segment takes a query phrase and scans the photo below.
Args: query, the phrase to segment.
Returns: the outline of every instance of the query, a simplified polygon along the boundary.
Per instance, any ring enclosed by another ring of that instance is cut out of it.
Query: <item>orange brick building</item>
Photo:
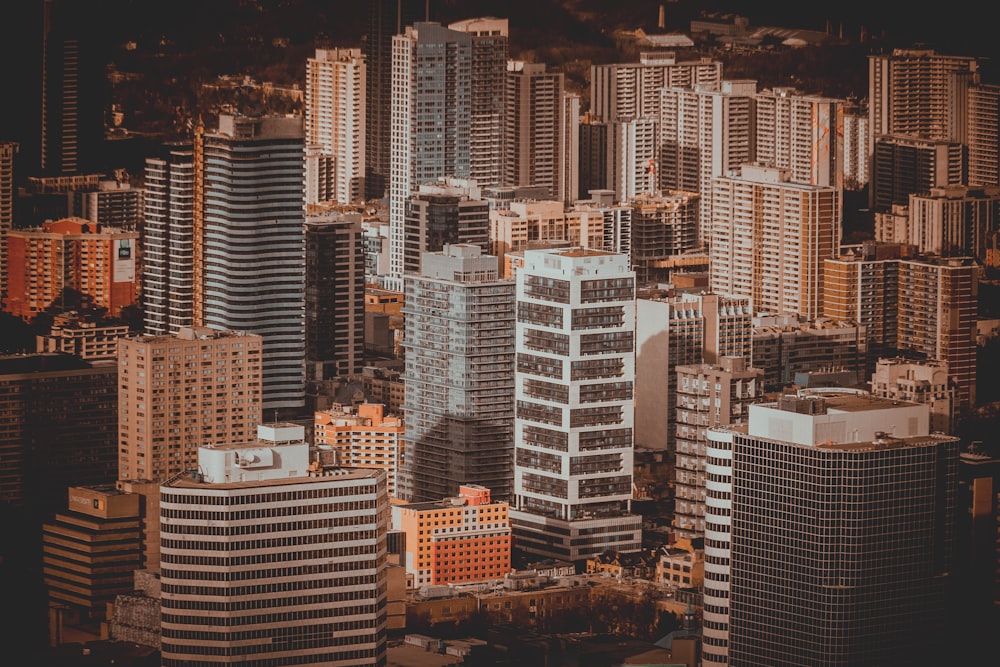
[[[457,496],[438,501],[393,505],[393,528],[405,534],[405,564],[409,588],[500,579],[511,570],[511,532],[507,502],[491,501],[490,489],[477,485],[462,485]]]
[[[28,321],[60,299],[64,289],[72,289],[88,296],[94,306],[106,308],[111,317],[119,316],[122,308],[137,303],[139,281],[137,263],[139,232],[107,227],[82,218],[67,218],[55,221],[47,221],[39,228],[11,230],[8,235],[8,272],[3,304],[5,311]]]

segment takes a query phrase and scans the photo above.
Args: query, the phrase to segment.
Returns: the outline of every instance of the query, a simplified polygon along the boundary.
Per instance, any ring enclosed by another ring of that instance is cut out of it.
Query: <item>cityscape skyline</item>
[[[26,0],[0,55],[16,93],[0,115],[0,534],[0,589],[8,592],[0,638],[40,660],[85,665],[88,657],[139,665],[294,664],[407,667],[406,646],[462,655],[462,665],[536,664],[534,632],[569,664],[577,641],[639,642],[649,662],[700,667],[906,665],[923,656],[941,663],[1000,650],[992,636],[1000,606],[1000,381],[1000,166],[1000,49],[962,2],[935,17],[849,2],[835,8],[645,0],[617,9],[602,1],[373,0],[348,6],[317,0],[237,0],[170,8],[134,0]],[[607,653],[594,666],[620,667],[633,657]]]

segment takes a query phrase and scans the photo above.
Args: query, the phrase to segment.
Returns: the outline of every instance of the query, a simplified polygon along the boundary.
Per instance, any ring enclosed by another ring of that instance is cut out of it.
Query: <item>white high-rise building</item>
[[[658,118],[660,113],[660,89],[666,87],[690,87],[703,84],[718,84],[722,79],[722,62],[707,58],[677,62],[674,52],[664,53],[647,52],[640,54],[640,62],[595,65],[591,67],[590,104],[590,114],[608,122],[623,118],[649,117]]]
[[[758,92],[755,99],[756,107],[756,162],[788,170],[792,181],[811,185],[843,187],[843,152],[844,148],[843,127],[844,101],[799,93],[794,88],[779,87]]]
[[[404,271],[405,213],[407,201],[420,184],[450,177],[465,179],[470,177],[470,132],[472,117],[472,35],[430,22],[417,22],[392,39],[392,91],[390,197],[390,273],[384,280],[386,288],[401,290]]]
[[[387,535],[390,517],[385,471],[371,468],[327,468],[311,462],[303,426],[287,423],[259,425],[256,441],[200,447],[197,472],[173,477],[161,486],[159,499],[161,554],[161,649],[163,666],[256,664],[260,665],[307,664],[346,667],[387,664]]]
[[[610,123],[609,128],[608,169],[608,189],[615,191],[615,202],[623,202],[641,195],[651,195],[658,192],[657,173],[657,131],[658,121],[653,118],[619,119]]]
[[[330,201],[345,205],[362,200],[364,196],[366,106],[365,102],[366,76],[365,60],[360,49],[316,49],[315,56],[306,61],[305,110],[307,205]]]
[[[788,172],[774,168],[744,165],[739,173],[716,178],[712,192],[713,237],[710,246],[710,278],[712,291],[721,294],[750,297],[756,311],[774,314],[798,314],[810,320],[820,315],[823,261],[837,256],[841,235],[840,192],[837,188],[791,183]]]
[[[756,80],[728,80],[710,84],[663,89],[659,121],[659,188],[700,193],[699,240],[703,246],[711,243],[712,180],[754,160],[754,97],[756,93]]]
[[[515,462],[514,467],[515,503],[510,515],[518,547],[529,553],[563,560],[580,561],[610,549],[625,552],[641,549],[641,517],[630,513],[632,493],[635,356],[635,276],[625,255],[574,247],[524,251],[524,263],[517,271]]]

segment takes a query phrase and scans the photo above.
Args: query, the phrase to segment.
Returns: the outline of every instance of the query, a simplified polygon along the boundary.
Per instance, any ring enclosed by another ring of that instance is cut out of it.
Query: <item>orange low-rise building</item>
[[[321,448],[328,447],[334,451],[334,465],[345,467],[379,468],[387,472],[387,489],[390,497],[395,497],[397,473],[402,464],[404,445],[404,425],[401,417],[386,415],[384,404],[365,403],[358,406],[356,412],[347,406],[333,405],[330,410],[314,413],[314,443]]]
[[[137,263],[139,232],[107,227],[82,218],[67,218],[55,221],[47,221],[39,228],[10,230],[7,242],[8,272],[3,304],[5,311],[29,321],[63,298],[65,289],[75,290],[89,298],[94,306],[106,308],[110,316],[119,317],[122,308],[137,303],[139,281]]]
[[[511,532],[507,502],[491,501],[490,489],[477,485],[462,485],[459,490],[459,496],[432,502],[399,504],[392,507],[394,528],[405,533],[405,563],[409,588],[419,588],[424,586],[484,581],[503,578],[511,568]]]

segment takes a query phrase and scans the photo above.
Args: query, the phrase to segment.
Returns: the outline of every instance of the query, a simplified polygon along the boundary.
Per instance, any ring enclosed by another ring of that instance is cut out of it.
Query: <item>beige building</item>
[[[383,404],[363,403],[354,410],[347,406],[335,405],[328,410],[314,413],[314,445],[332,451],[335,464],[344,467],[376,468],[386,471],[388,495],[395,498],[397,472],[401,468],[404,448],[404,424],[401,416],[387,414]]]
[[[43,353],[59,352],[71,354],[86,360],[116,359],[118,339],[127,336],[129,332],[128,325],[116,322],[103,322],[81,316],[77,311],[54,315],[53,324],[48,334],[36,336],[36,352]]]
[[[173,475],[197,468],[197,448],[206,443],[250,440],[261,419],[262,338],[258,335],[199,327],[181,328],[177,335],[151,337],[141,336],[121,339],[118,352],[119,368],[119,479],[163,481]]]
[[[938,360],[919,361],[898,357],[879,359],[871,379],[871,391],[874,396],[901,401],[926,404],[930,406],[930,414],[931,430],[949,434],[953,432],[957,416],[956,386],[949,379],[948,364]]]

